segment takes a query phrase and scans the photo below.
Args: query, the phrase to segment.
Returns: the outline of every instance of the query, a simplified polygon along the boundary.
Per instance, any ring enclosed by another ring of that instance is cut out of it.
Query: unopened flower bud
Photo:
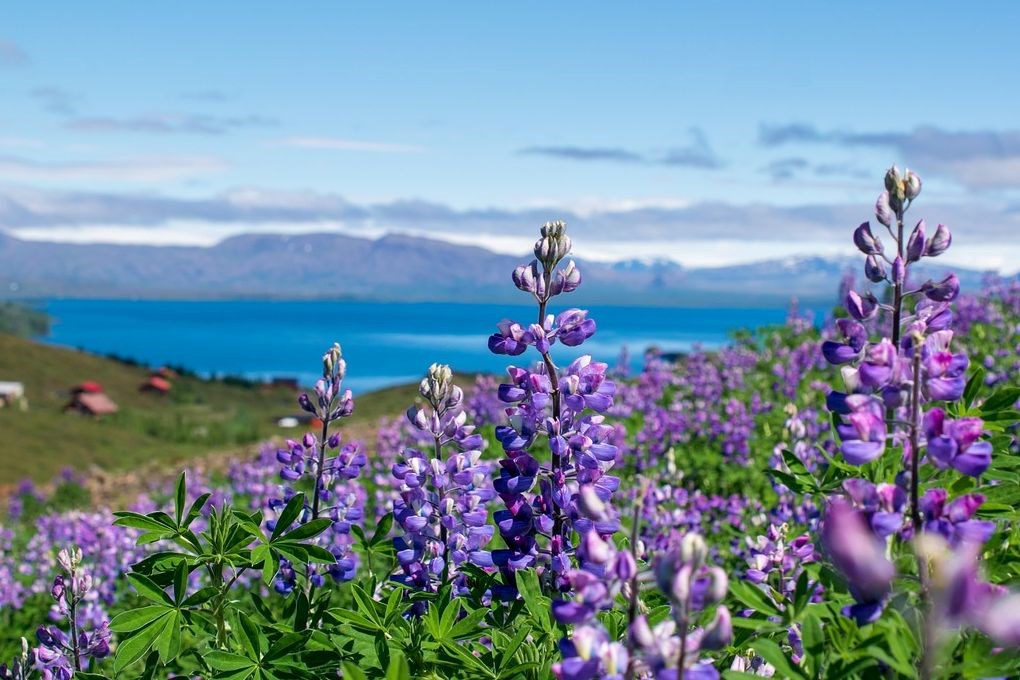
[[[534,252],[536,257],[543,265],[547,271],[551,271],[556,265],[561,260],[568,254],[571,248],[571,240],[566,234],[566,226],[563,221],[548,222],[541,227],[541,238],[536,242]]]
[[[876,283],[885,280],[887,275],[884,263],[875,255],[869,255],[865,262],[865,274],[869,281]]]
[[[656,642],[655,636],[645,616],[640,615],[634,619],[630,627],[629,634],[631,639],[641,648],[651,648]]]
[[[428,370],[426,377],[420,382],[419,393],[436,408],[441,407],[449,396],[452,385],[452,371],[448,365],[432,364]]]
[[[332,347],[323,355],[323,377],[327,378],[332,376],[334,370],[342,355],[340,344],[335,342]]]
[[[537,282],[539,279],[538,264],[537,260],[533,260],[529,265],[522,265],[515,268],[512,276],[514,283],[518,289],[525,292],[537,293]]]
[[[958,277],[954,274],[948,274],[943,280],[936,282],[930,280],[921,287],[925,295],[930,299],[939,302],[948,302],[954,300],[959,293],[960,285]]]
[[[886,227],[890,227],[896,221],[896,216],[890,201],[890,193],[886,191],[879,195],[875,205],[875,214],[878,221]]]
[[[354,409],[354,402],[352,393],[350,389],[346,389],[340,399],[340,402],[338,406],[334,411],[332,415],[332,419],[350,416]]]
[[[581,282],[581,274],[572,259],[564,268],[556,271],[552,281],[550,294],[555,295],[572,292],[578,288]]]
[[[894,164],[887,172],[884,180],[886,189],[889,193],[889,202],[894,211],[898,212],[903,203],[906,198],[906,190],[904,178],[900,174],[897,167]]]
[[[896,190],[902,181],[902,179],[897,166],[894,163],[887,171],[884,178],[885,189],[891,192]]]
[[[909,238],[906,250],[907,263],[918,261],[924,253],[925,249],[925,223],[923,219],[917,223]]]
[[[578,498],[578,508],[585,517],[594,521],[605,521],[608,517],[606,504],[599,498],[593,484],[585,484],[580,487]]]
[[[905,194],[907,199],[912,201],[921,193],[922,183],[920,177],[914,172],[908,168],[905,172],[904,182]]]
[[[902,284],[905,279],[905,265],[901,256],[897,256],[893,262],[892,271],[892,275],[893,283],[898,284]]]
[[[307,449],[313,448],[316,444],[316,440],[315,436],[310,433],[306,433],[302,439],[302,445]]]
[[[708,549],[704,539],[701,535],[695,532],[688,532],[681,541],[680,548],[680,558],[683,563],[691,565],[696,568],[703,564],[708,554]]]
[[[311,413],[315,413],[315,408],[310,399],[307,393],[301,393],[298,398],[298,403],[302,410]]]
[[[62,549],[58,554],[58,562],[64,570],[70,572],[76,569],[82,559],[82,551],[78,546],[72,546],[74,547]]]
[[[863,321],[872,318],[877,311],[878,307],[878,299],[870,292],[863,296],[852,290],[848,294],[845,302],[845,306],[847,310],[853,318],[859,321]]]
[[[732,620],[728,608],[721,606],[716,610],[714,619],[710,625],[706,628],[704,636],[701,641],[701,648],[707,650],[712,650],[721,649],[731,644],[733,637]]]
[[[596,531],[592,530],[585,533],[582,539],[583,552],[586,558],[591,562],[598,565],[604,565],[612,558],[613,552],[610,546]]]
[[[950,247],[952,240],[952,236],[950,231],[944,224],[939,224],[933,236],[928,240],[924,254],[929,257],[934,257],[943,253]]]
[[[637,571],[637,564],[631,551],[621,551],[617,553],[617,559],[615,567],[616,576],[623,581],[628,581],[636,575]]]
[[[853,239],[855,244],[861,252],[867,255],[878,254],[883,252],[883,247],[880,240],[874,236],[871,230],[869,222],[864,222],[854,232]]]
[[[678,603],[683,603],[687,601],[690,595],[691,590],[692,568],[691,564],[683,564],[672,577],[669,594],[674,601]]]
[[[728,589],[728,577],[725,571],[719,567],[712,567],[709,571],[711,582],[706,594],[710,601],[715,602],[719,602],[725,599]]]

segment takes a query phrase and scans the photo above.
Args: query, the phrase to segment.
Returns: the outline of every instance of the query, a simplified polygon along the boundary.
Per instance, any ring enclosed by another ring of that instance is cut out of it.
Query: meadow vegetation
[[[355,424],[362,404],[343,384],[347,368],[339,344],[325,349],[321,378],[297,405],[322,425],[218,470],[192,468],[122,505],[80,508],[71,475],[49,496],[27,483],[14,495],[0,540],[0,656],[10,660],[0,677],[351,678],[689,679],[716,678],[1011,678],[1020,674],[1020,448],[1018,442],[1020,283],[990,280],[983,291],[961,291],[955,276],[923,281],[911,276],[914,263],[943,254],[953,242],[950,230],[905,218],[922,191],[919,176],[891,168],[871,220],[847,235],[862,255],[862,276],[848,276],[830,318],[808,319],[793,306],[785,325],[741,332],[721,351],[692,353],[673,363],[650,351],[638,374],[604,357],[585,356],[558,367],[552,345],[580,346],[598,331],[595,318],[562,302],[583,283],[564,223],[544,224],[531,261],[512,272],[513,285],[535,304],[529,319],[495,319],[489,349],[508,358],[505,376],[462,379],[444,365],[423,366],[423,381],[393,415],[366,433]],[[124,430],[159,442],[167,433],[145,430],[143,418]],[[47,367],[50,384],[67,383],[68,367]]]

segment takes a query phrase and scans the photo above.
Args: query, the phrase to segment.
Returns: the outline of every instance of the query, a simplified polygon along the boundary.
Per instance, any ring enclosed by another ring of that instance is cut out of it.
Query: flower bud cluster
[[[305,392],[298,397],[299,406],[314,417],[312,423],[321,426],[320,434],[307,433],[299,440],[287,440],[284,447],[276,450],[276,459],[280,466],[280,477],[284,483],[281,497],[269,498],[269,509],[280,511],[303,484],[310,487],[305,506],[298,521],[303,523],[326,516],[332,520],[331,528],[314,539],[317,544],[333,553],[337,562],[320,567],[309,564],[305,576],[314,587],[322,587],[327,574],[337,582],[351,580],[356,574],[357,560],[352,548],[351,524],[362,524],[364,512],[363,491],[354,483],[369,460],[357,442],[343,443],[340,432],[330,432],[330,427],[335,421],[351,415],[355,406],[351,390],[341,387],[347,368],[339,343],[335,343],[322,356],[322,376],[314,385],[314,398]],[[273,587],[282,594],[289,594],[297,584],[297,574],[287,560],[283,560]],[[266,524],[272,529],[276,520],[269,519]]]
[[[57,626],[41,626],[37,631],[38,646],[31,651],[34,667],[45,678],[68,680],[78,671],[86,670],[91,659],[101,659],[109,656],[111,633],[106,619],[88,629],[79,618],[79,607],[93,592],[94,582],[92,576],[82,568],[82,550],[77,546],[61,549],[57,557],[57,562],[64,572],[55,577],[50,593],[56,602],[56,610],[69,626],[69,634]]]
[[[406,412],[409,423],[432,443],[431,447],[408,446],[392,467],[392,474],[399,485],[399,497],[393,501],[394,520],[402,531],[393,541],[402,576],[397,579],[416,589],[433,590],[452,577],[459,586],[465,586],[457,568],[468,561],[480,566],[491,566],[491,557],[486,548],[494,533],[489,517],[488,503],[496,497],[490,482],[490,465],[481,460],[482,438],[467,421],[463,391],[453,383],[453,374],[448,366],[433,364],[420,385],[419,392],[427,403],[426,409],[413,406]]]
[[[506,548],[492,551],[492,563],[504,572],[504,584],[514,584],[512,571],[538,565],[548,581],[564,591],[571,588],[572,555],[579,549],[570,543],[573,531],[584,537],[590,531],[596,531],[605,539],[620,526],[606,506],[620,479],[606,473],[616,462],[618,450],[612,441],[616,431],[599,415],[612,407],[615,384],[607,378],[607,365],[582,355],[562,371],[555,366],[550,353],[556,341],[574,348],[593,336],[597,326],[585,310],[569,309],[557,315],[546,314],[546,305],[553,296],[574,291],[580,283],[580,274],[573,262],[560,266],[572,247],[563,222],[552,222],[542,226],[533,263],[517,268],[512,276],[516,286],[534,297],[538,305],[538,321],[527,326],[504,319],[488,341],[492,353],[518,356],[533,346],[541,363],[536,368],[508,367],[509,381],[498,387],[498,398],[505,404],[509,422],[496,428],[496,434],[505,454],[493,485],[506,507],[493,515]],[[540,439],[547,440],[552,459],[543,464],[531,454]],[[588,581],[576,573],[577,586],[586,586]]]
[[[719,677],[710,661],[700,658],[700,652],[720,649],[729,645],[733,638],[731,615],[727,607],[718,604],[726,597],[729,582],[725,570],[707,564],[708,548],[701,534],[690,532],[683,537],[678,548],[659,559],[655,569],[655,575],[658,586],[671,603],[672,617],[652,627],[644,615],[638,616],[630,627],[629,635],[640,655],[642,666],[647,668],[655,678],[678,677],[677,669],[682,667],[684,676],[701,677],[698,673],[706,673],[705,677]],[[704,626],[692,627],[703,614],[714,605],[715,610],[711,620]]]

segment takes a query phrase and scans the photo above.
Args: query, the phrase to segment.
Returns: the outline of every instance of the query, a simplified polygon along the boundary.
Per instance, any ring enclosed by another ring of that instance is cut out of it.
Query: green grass
[[[190,377],[175,378],[171,394],[164,396],[138,392],[138,387],[148,374],[148,369],[74,350],[37,343],[0,333],[0,379],[24,382],[30,410],[0,409],[0,490],[28,477],[44,483],[66,466],[84,472],[95,466],[110,471],[173,466],[187,459],[245,453],[267,439],[303,434],[304,428],[284,429],[275,426],[277,417],[298,413],[295,393],[285,388],[248,387]],[[415,386],[406,385],[355,396],[356,414],[342,424],[347,436],[370,440],[380,416],[399,414],[415,399]],[[63,412],[72,385],[89,380],[98,381],[120,408],[119,413],[97,419]]]

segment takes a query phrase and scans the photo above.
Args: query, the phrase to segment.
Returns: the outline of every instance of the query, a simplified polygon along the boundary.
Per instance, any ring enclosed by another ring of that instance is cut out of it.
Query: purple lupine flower
[[[845,402],[850,412],[845,418],[846,422],[837,427],[842,442],[841,450],[847,462],[856,465],[861,465],[876,459],[884,453],[886,441],[886,426],[883,402],[875,397],[859,394],[853,394],[846,397]]]
[[[938,224],[936,231],[926,244],[925,255],[929,257],[935,257],[945,252],[950,246],[952,242],[952,236],[950,231],[944,224]]]
[[[570,637],[560,641],[560,648],[563,660],[552,665],[553,676],[558,680],[592,680],[596,678],[608,680],[622,680],[627,669],[629,657],[626,648],[620,643],[610,641],[605,631],[600,627],[593,625],[582,625],[574,628]]]
[[[826,552],[836,568],[844,577],[856,603],[843,609],[843,614],[854,618],[861,625],[876,620],[884,607],[884,600],[890,591],[895,572],[894,566],[885,556],[884,542],[872,532],[867,521],[862,513],[853,509],[845,500],[837,497],[831,500],[822,524],[822,539]]]
[[[916,262],[921,258],[925,251],[926,242],[925,239],[925,222],[922,218],[916,225],[909,237],[905,251],[907,262]]]
[[[925,386],[929,397],[934,400],[943,401],[957,401],[962,397],[966,383],[965,374],[969,364],[968,356],[963,353],[953,353],[949,351],[949,344],[952,337],[952,330],[941,330],[933,333],[927,338],[922,349],[922,358],[926,376]]]
[[[391,468],[393,476],[399,483],[399,495],[393,502],[394,520],[403,532],[392,540],[404,575],[397,579],[417,589],[433,590],[452,577],[458,589],[466,585],[457,567],[469,561],[479,566],[492,566],[492,558],[486,548],[495,530],[487,523],[488,513],[487,504],[497,495],[490,483],[490,466],[480,461],[482,439],[467,422],[467,415],[463,408],[464,393],[454,382],[449,366],[433,364],[419,386],[419,394],[427,401],[428,409],[412,406],[407,413],[408,422],[423,435],[428,446],[407,447]]]
[[[644,616],[638,616],[630,627],[629,636],[641,653],[644,664],[650,668],[654,677],[660,680],[677,677],[678,669],[683,668],[683,678],[720,677],[711,662],[699,658],[701,652],[728,646],[732,638],[732,625],[729,611],[724,606],[717,606],[712,621],[705,627],[691,628],[700,613],[724,600],[728,589],[728,578],[722,569],[707,565],[708,546],[699,534],[691,532],[685,535],[677,548],[660,558],[655,568],[656,581],[671,603],[672,618],[651,628]]]
[[[903,529],[907,498],[907,491],[899,484],[880,483],[876,485],[862,478],[852,478],[844,481],[842,487],[857,509],[862,511],[872,531],[880,538],[885,539]]]
[[[77,637],[72,637],[56,626],[40,626],[37,631],[38,646],[33,650],[34,668],[47,680],[69,680],[75,672],[87,669],[91,659],[102,659],[110,655],[110,637],[109,622],[104,617],[97,621],[93,621],[91,629],[86,627],[80,608],[93,591],[94,582],[91,575],[82,568],[83,552],[78,546],[63,549],[58,553],[57,562],[64,572],[55,577],[50,593],[56,602],[56,610],[71,626],[71,631],[77,631]]]
[[[938,468],[943,469],[950,467],[970,476],[977,477],[984,473],[991,464],[992,447],[991,442],[980,440],[983,430],[983,422],[980,418],[970,417],[953,420],[946,418],[944,410],[940,408],[934,408],[925,414],[923,424],[927,442],[928,459]]]
[[[927,490],[919,501],[919,508],[922,514],[924,531],[942,536],[953,549],[963,543],[982,545],[991,537],[995,530],[995,523],[991,521],[974,520],[974,515],[986,498],[983,494],[966,494],[947,503],[948,495],[945,489],[936,488]]]
[[[932,300],[942,302],[946,302],[954,300],[958,296],[960,289],[960,283],[958,277],[954,274],[949,274],[945,278],[938,282],[930,280],[922,285],[922,290],[927,297]]]
[[[335,343],[322,357],[322,376],[313,387],[314,399],[308,393],[298,396],[299,406],[312,414],[321,426],[320,434],[307,433],[299,440],[287,440],[285,447],[278,450],[275,456],[280,465],[279,476],[284,483],[281,496],[271,496],[265,504],[271,510],[280,511],[296,494],[294,486],[306,479],[312,484],[311,497],[296,521],[302,523],[321,518],[332,519],[330,529],[314,538],[315,543],[329,551],[337,560],[333,563],[320,565],[308,564],[304,575],[311,587],[323,587],[326,574],[338,582],[350,580],[355,576],[357,564],[350,527],[363,521],[364,493],[355,481],[369,460],[358,442],[344,443],[339,432],[330,432],[331,424],[354,413],[354,402],[351,390],[341,387],[347,371],[339,343]],[[285,596],[293,591],[298,575],[288,561],[282,560],[279,572],[274,579],[274,589]],[[270,516],[265,523],[271,531],[275,526],[276,520]]]
[[[855,244],[862,253],[869,255],[881,254],[883,251],[881,240],[872,233],[870,223],[865,221],[854,231],[853,238]]]
[[[589,590],[588,578],[574,572],[573,559],[580,549],[570,542],[574,531],[583,536],[593,530],[607,536],[618,528],[618,522],[609,512],[602,518],[591,518],[592,497],[605,505],[620,481],[606,472],[617,462],[618,448],[612,439],[616,430],[596,415],[612,408],[615,384],[607,378],[607,365],[582,355],[562,371],[557,369],[549,353],[555,342],[577,347],[592,336],[597,326],[584,310],[570,309],[557,315],[547,313],[547,305],[554,296],[576,290],[581,277],[574,263],[559,267],[572,245],[562,222],[544,224],[535,247],[536,261],[515,271],[515,284],[533,296],[539,308],[538,321],[526,327],[513,321],[503,321],[488,344],[496,354],[520,354],[526,346],[534,347],[542,361],[536,368],[508,367],[509,381],[498,387],[498,399],[508,405],[508,423],[496,427],[496,437],[505,452],[493,487],[506,507],[493,515],[505,548],[492,551],[491,562],[502,570],[505,584],[513,586],[513,570],[536,565],[548,570],[550,582],[569,594],[572,580],[581,590]],[[529,452],[539,438],[548,439],[551,459],[546,465]],[[568,596],[557,607],[565,617],[581,616]]]
[[[844,364],[858,359],[867,341],[867,333],[865,327],[858,322],[848,319],[839,319],[837,323],[837,328],[843,338],[844,342],[839,342],[830,340],[823,343],[822,352],[828,362],[834,364]]]

